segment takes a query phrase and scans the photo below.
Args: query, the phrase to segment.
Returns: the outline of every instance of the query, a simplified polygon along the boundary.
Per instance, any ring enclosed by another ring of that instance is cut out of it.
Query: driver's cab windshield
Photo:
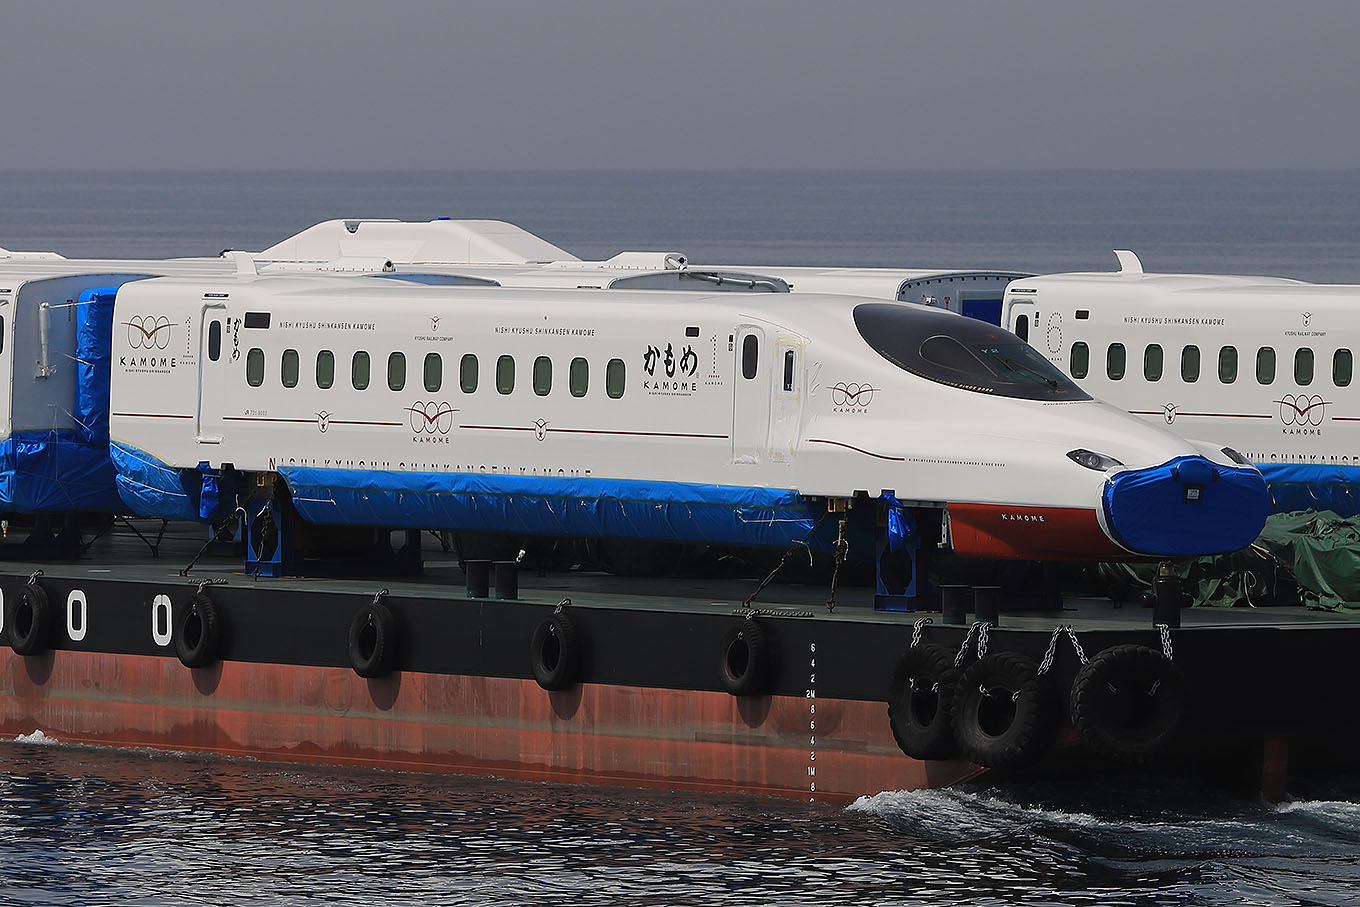
[[[876,352],[900,368],[931,381],[976,392],[1029,399],[1052,400],[1086,400],[1091,398],[1038,352],[1007,330],[981,321],[923,307],[888,303],[865,303],[854,308],[853,317],[861,336]]]

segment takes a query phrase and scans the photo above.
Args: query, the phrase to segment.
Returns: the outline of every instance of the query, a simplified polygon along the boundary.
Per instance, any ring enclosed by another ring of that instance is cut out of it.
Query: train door
[[[197,439],[200,443],[217,444],[223,440],[223,413],[230,354],[226,336],[228,331],[225,300],[209,299],[203,302],[200,312],[200,336],[196,425]]]
[[[775,339],[774,376],[771,399],[769,435],[769,455],[773,462],[791,463],[794,457],[802,418],[804,340],[800,337],[781,333]]]
[[[755,325],[739,325],[733,334],[734,360],[732,451],[733,463],[757,464],[768,447],[770,422],[771,387],[769,362],[772,357],[763,330]]]
[[[15,310],[10,289],[0,289],[0,438],[10,435],[12,422],[13,362],[13,347],[12,336]]]

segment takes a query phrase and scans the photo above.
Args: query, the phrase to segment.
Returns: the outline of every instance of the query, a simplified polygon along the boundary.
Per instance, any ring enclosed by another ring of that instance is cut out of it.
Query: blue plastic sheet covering
[[[185,481],[186,471],[181,471],[138,449],[115,441],[108,446],[116,474],[116,490],[126,508],[138,516],[175,520],[200,520],[200,503],[201,485],[195,472],[187,471],[188,475],[195,478],[194,482]]]
[[[103,446],[109,438],[110,369],[114,301],[118,286],[83,291],[79,297],[76,309],[76,337],[75,348],[77,377],[74,415],[89,441]]]
[[[1335,464],[1284,464],[1273,463],[1258,465],[1270,488],[1272,514],[1305,510],[1329,510],[1346,517],[1360,515],[1360,467]]]
[[[0,511],[29,513],[78,511],[116,512],[122,510],[114,482],[114,469],[109,457],[107,442],[92,445],[82,432],[15,432],[0,443]]]
[[[1218,465],[1202,457],[1182,457],[1153,468],[1118,473],[1106,481],[1102,499],[1106,521],[1117,542],[1138,553],[1161,556],[1188,556],[1234,551],[1247,546],[1260,534],[1271,505],[1265,481],[1256,469]]]
[[[108,512],[122,510],[108,448],[109,379],[114,298],[117,286],[83,291],[76,307],[76,386],[72,415],[77,425],[72,429],[14,432],[0,444],[0,510],[27,513],[84,510]]]
[[[810,506],[797,492],[784,489],[576,477],[542,477],[477,473],[439,473],[349,470],[291,466],[279,470],[292,492],[293,504],[304,519],[318,523],[518,532],[555,535],[613,537],[752,546],[783,546],[807,537],[815,522]]]
[[[905,513],[903,507],[894,494],[885,492],[882,496],[888,505],[887,514],[887,532],[889,549],[895,551],[902,545],[914,541],[916,533],[915,520]]]

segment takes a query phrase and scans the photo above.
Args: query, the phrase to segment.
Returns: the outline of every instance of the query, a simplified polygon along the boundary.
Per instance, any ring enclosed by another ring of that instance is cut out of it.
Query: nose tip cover
[[[1161,556],[1191,556],[1239,550],[1254,541],[1263,527],[1270,503],[1265,481],[1255,468],[1221,466],[1201,457],[1183,457],[1155,467],[1118,473],[1106,481],[1103,496],[1104,520],[1116,542],[1138,553]]]

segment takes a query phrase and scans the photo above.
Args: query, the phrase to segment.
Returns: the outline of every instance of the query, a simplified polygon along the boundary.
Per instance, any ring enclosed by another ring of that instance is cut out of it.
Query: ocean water
[[[36,737],[0,743],[0,904],[503,904],[644,905],[659,904],[1108,905],[1360,905],[1360,777],[1294,784],[1295,799],[1276,806],[1175,779],[1033,784],[931,792],[880,792],[845,809],[754,797],[722,797],[279,765],[202,757],[68,747]],[[337,217],[486,217],[513,221],[583,258],[601,258],[626,249],[679,250],[699,262],[1000,267],[1037,271],[1114,268],[1113,248],[1136,249],[1149,269],[1273,274],[1319,281],[1360,282],[1360,172],[958,173],[0,173],[0,247],[91,257],[212,255],[224,248],[260,249],[319,220]]]
[[[69,256],[213,256],[225,248],[259,250],[322,219],[382,216],[423,221],[439,216],[510,220],[582,258],[603,258],[625,249],[683,251],[698,263],[1001,267],[1037,272],[1115,269],[1114,248],[1138,251],[1147,270],[1267,274],[1324,282],[1360,282],[1360,171],[944,172],[786,172],[90,173],[0,172],[0,248],[62,252]]]

